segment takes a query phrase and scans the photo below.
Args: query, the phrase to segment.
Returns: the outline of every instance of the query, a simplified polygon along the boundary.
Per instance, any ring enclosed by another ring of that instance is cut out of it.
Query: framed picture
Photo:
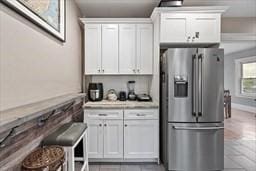
[[[64,42],[65,42],[66,32],[65,22],[66,18],[65,16],[66,0],[2,0],[5,4],[19,13],[30,20],[34,23],[42,28],[60,40]]]

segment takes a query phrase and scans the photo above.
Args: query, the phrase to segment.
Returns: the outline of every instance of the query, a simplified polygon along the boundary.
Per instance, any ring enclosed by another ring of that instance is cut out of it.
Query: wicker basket
[[[63,164],[65,160],[65,154],[64,149],[60,146],[45,146],[47,147],[39,148],[37,149],[27,156],[22,163],[22,170],[25,171],[54,171],[59,170],[60,167],[62,171],[63,169]]]

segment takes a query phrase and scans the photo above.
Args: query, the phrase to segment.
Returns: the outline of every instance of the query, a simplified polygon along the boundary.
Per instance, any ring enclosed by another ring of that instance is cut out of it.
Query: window
[[[256,62],[251,62],[249,63],[242,63],[241,65],[242,70],[241,85],[241,94],[251,94],[251,93],[255,94],[256,92]]]
[[[237,85],[238,83],[236,90],[237,89],[236,94],[239,96],[254,97],[255,99],[256,93],[256,57],[252,57],[248,58],[244,58],[236,60],[236,71]]]

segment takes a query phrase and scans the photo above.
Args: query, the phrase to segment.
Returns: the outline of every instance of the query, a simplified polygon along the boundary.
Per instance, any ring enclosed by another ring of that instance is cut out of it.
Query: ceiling
[[[77,3],[84,17],[114,17],[118,18],[125,17],[149,17],[153,11],[154,7],[158,6],[160,0],[75,0]],[[256,17],[256,0],[184,0],[184,6],[209,6],[207,5],[214,6],[230,6],[230,8],[224,15],[224,17]]]

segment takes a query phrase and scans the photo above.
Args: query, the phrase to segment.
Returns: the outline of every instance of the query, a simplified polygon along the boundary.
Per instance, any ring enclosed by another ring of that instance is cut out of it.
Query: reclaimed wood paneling
[[[81,121],[83,116],[83,99],[79,99],[74,101],[74,103],[70,103],[54,110],[54,111],[46,113],[39,117],[32,120],[30,120],[15,128],[10,136],[1,144],[0,149],[0,170],[2,171],[6,170],[11,171],[16,171],[20,170],[20,166],[23,159],[31,152],[37,147],[39,146],[44,137],[45,137],[57,129],[65,123],[73,121]],[[0,133],[0,142],[9,134],[12,129]]]

